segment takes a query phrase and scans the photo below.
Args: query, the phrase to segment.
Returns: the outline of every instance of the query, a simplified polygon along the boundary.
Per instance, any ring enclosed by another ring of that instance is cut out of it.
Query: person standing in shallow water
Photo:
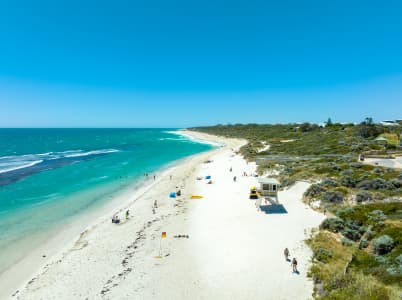
[[[297,267],[297,262],[296,258],[293,258],[292,261],[292,269],[294,273],[297,273],[298,272]]]

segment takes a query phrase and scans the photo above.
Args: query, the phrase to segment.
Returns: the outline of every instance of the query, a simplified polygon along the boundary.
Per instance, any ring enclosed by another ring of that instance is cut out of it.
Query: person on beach
[[[230,167],[230,172],[232,172],[232,167]]]
[[[154,206],[152,207],[157,208],[158,207],[157,202],[157,200],[154,201]]]
[[[126,213],[126,219],[129,219],[129,210],[127,210]]]
[[[156,177],[155,174],[153,177],[153,178],[155,182]]]
[[[297,262],[296,258],[293,258],[292,263],[292,269],[294,273],[297,273],[298,272],[297,267]]]
[[[290,254],[288,248],[285,248],[284,251],[285,260],[288,261],[290,260],[288,258]]]
[[[112,223],[115,223],[116,224],[120,223],[120,220],[117,215],[114,215],[112,219]]]
[[[236,176],[234,176],[233,179],[234,182],[236,182]]]

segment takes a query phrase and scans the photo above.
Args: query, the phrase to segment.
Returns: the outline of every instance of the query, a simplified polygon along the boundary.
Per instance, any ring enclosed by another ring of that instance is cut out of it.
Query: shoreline
[[[35,277],[12,299],[83,299],[87,298],[146,299],[310,299],[313,291],[313,281],[307,278],[307,271],[310,261],[311,251],[304,242],[310,230],[320,224],[324,216],[301,202],[302,193],[309,187],[307,183],[298,183],[290,188],[280,192],[280,201],[285,207],[285,213],[266,214],[256,210],[254,203],[248,197],[249,188],[257,183],[256,177],[240,175],[245,171],[253,174],[257,165],[248,162],[234,152],[247,141],[219,137],[186,131],[191,135],[224,143],[223,147],[187,158],[173,170],[173,181],[167,174],[129,206],[133,217],[119,225],[111,224],[109,219],[102,220],[89,230],[82,233],[72,246],[50,264],[39,270]],[[300,274],[292,274],[288,263],[283,261],[283,247],[289,247],[291,254],[298,257]],[[182,196],[173,200],[169,198],[169,191],[182,190]],[[158,198],[158,207],[154,215],[151,209],[152,203]],[[207,175],[212,175],[213,184],[208,184],[203,178]],[[203,195],[201,199],[190,200],[190,195]],[[167,232],[167,239],[161,239],[161,232]],[[188,238],[175,238],[186,234]],[[234,174],[239,180],[233,179]]]
[[[12,265],[0,273],[0,281],[8,288],[2,288],[0,292],[0,299],[17,295],[30,281],[41,273],[43,269],[58,260],[76,244],[84,234],[94,229],[101,223],[108,222],[114,213],[120,213],[128,207],[133,205],[142,196],[155,185],[159,183],[162,178],[173,172],[175,168],[186,163],[186,161],[198,156],[216,150],[212,148],[211,150],[191,155],[169,163],[161,167],[153,173],[159,174],[154,182],[151,175],[146,179],[144,178],[138,179],[113,193],[104,197],[111,198],[99,206],[91,210],[84,214],[73,217],[64,223],[61,230],[60,226],[51,230],[46,234],[47,238],[45,243],[35,248]]]

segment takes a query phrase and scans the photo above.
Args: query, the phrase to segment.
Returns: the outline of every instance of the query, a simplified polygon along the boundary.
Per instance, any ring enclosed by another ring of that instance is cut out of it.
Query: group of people
[[[149,174],[148,173],[144,173],[144,177],[148,178],[149,176]],[[156,179],[156,175],[153,175],[153,179],[155,182]],[[170,179],[171,179],[171,178],[170,177]]]
[[[119,224],[121,221],[118,215],[116,213],[112,218],[112,223]],[[127,208],[125,215],[127,221],[129,218],[130,212]]]
[[[294,258],[291,260],[291,264],[293,273],[298,273],[297,266],[297,262],[296,258]],[[285,259],[288,263],[290,261],[289,257],[290,255],[290,253],[287,247],[286,249],[285,247],[284,252]]]
[[[242,174],[243,177],[253,176],[253,174],[248,175],[246,171],[243,171]],[[237,181],[237,177],[235,175],[233,178],[234,183],[235,182]],[[233,171],[232,167],[230,167],[229,171],[231,172]]]

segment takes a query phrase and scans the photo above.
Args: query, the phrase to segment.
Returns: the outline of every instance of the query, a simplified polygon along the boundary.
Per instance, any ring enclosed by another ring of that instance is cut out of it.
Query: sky
[[[383,1],[324,1],[320,0],[290,1],[243,1],[113,0],[80,0],[15,0],[0,2],[0,127],[183,127],[232,123],[260,123],[323,122],[329,117],[338,122],[357,122],[372,116],[376,122],[385,119],[402,119],[402,2],[393,0]]]

